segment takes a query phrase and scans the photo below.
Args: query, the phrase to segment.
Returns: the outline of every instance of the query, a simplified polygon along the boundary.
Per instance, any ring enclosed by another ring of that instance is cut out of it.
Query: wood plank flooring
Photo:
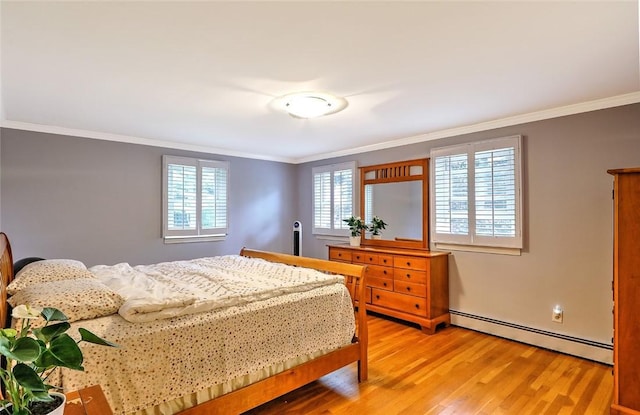
[[[413,325],[371,315],[369,319],[369,380],[361,385],[357,384],[355,363],[304,387],[246,413],[246,415],[282,415],[287,414],[330,415],[459,414],[490,415],[550,415],[561,414],[584,415],[608,415],[613,393],[613,379],[610,366],[499,338],[457,327],[442,328],[433,336],[426,335]]]

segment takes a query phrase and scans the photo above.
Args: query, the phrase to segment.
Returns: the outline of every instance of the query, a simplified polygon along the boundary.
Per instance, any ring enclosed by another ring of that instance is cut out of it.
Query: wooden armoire
[[[614,275],[613,286],[614,308],[614,392],[611,414],[616,415],[640,414],[640,168],[608,170],[614,177]]]

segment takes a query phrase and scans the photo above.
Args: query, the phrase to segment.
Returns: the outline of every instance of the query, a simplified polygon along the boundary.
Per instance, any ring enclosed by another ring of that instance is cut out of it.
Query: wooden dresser
[[[64,413],[66,415],[112,415],[112,412],[100,386],[96,385],[80,390],[67,393],[67,401]]]
[[[608,173],[614,175],[614,277],[613,285],[614,297],[614,394],[611,414],[619,415],[640,414],[640,217],[640,167],[631,169],[609,170]]]
[[[329,245],[329,259],[333,261],[367,264],[366,285],[367,283],[366,296],[367,310],[419,324],[425,333],[433,334],[439,325],[448,326],[450,322],[449,305],[448,260],[449,253],[414,249],[369,247],[365,246],[355,247],[347,245]]]

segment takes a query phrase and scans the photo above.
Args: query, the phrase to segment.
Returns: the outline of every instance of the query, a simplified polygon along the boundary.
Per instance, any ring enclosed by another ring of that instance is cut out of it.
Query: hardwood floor
[[[613,379],[610,366],[550,351],[457,327],[442,329],[432,336],[426,335],[414,326],[376,316],[369,316],[370,345],[369,350],[369,380],[361,385],[357,384],[355,363],[304,387],[246,413],[246,415],[306,414],[313,415],[351,415],[478,414],[549,415],[553,414],[598,415],[608,414],[613,392]]]

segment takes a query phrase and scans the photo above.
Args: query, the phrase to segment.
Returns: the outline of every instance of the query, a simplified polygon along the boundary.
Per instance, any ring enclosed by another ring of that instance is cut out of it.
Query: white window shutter
[[[348,226],[343,220],[348,218],[355,213],[356,175],[356,162],[349,162],[336,165],[321,166],[312,168],[313,186],[313,223],[312,234],[348,236]]]
[[[195,166],[168,164],[168,186],[167,190],[168,194],[168,230],[196,230],[197,186],[196,182],[197,176]]]
[[[201,229],[210,233],[226,233],[227,223],[227,185],[228,181],[227,174],[227,169],[222,166],[215,166],[215,163],[203,163],[201,170]]]
[[[432,180],[434,184],[432,188],[431,207],[431,239],[436,243],[445,243],[493,247],[522,248],[522,238],[521,223],[522,219],[521,162],[521,135],[435,149],[431,151]]]
[[[163,237],[167,240],[182,241],[178,238],[193,238],[219,236],[227,235],[228,223],[228,163],[208,160],[202,160],[173,156],[163,156]]]
[[[331,172],[319,172],[319,173],[314,174],[314,213],[313,218],[314,222],[313,227],[316,229],[331,229]]]
[[[354,200],[353,196],[354,186],[354,172],[350,169],[338,170],[333,173],[334,181],[334,221],[333,225],[334,229],[348,229],[348,224],[342,220],[347,219],[353,215],[353,210]]]

